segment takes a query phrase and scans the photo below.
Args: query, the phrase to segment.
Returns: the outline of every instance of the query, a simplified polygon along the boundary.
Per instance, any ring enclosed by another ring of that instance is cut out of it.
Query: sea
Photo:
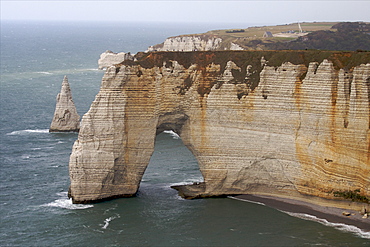
[[[72,146],[78,135],[74,133],[49,133],[48,129],[54,114],[56,96],[60,90],[64,75],[68,76],[75,104],[80,115],[86,113],[99,90],[104,71],[98,70],[97,62],[101,53],[107,50],[136,53],[145,50],[151,45],[163,42],[166,37],[190,33],[201,33],[213,29],[249,27],[253,24],[242,24],[238,26],[216,23],[137,23],[1,21],[0,137],[0,246],[370,246],[370,235],[353,226],[334,224],[312,216],[290,214],[259,204],[227,198],[216,198],[187,200],[180,198],[170,185],[203,181],[196,159],[174,132],[163,132],[157,136],[154,151],[136,197],[117,199],[96,204],[74,205],[67,197],[69,183],[68,164]]]

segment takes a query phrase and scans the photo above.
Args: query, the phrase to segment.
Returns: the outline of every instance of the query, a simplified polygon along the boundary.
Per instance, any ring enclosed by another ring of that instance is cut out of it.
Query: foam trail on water
[[[104,227],[103,225],[102,229],[106,229],[109,225],[109,223],[112,219],[112,217],[110,217],[104,220]]]
[[[52,75],[53,73],[45,71],[40,71],[42,72],[33,72],[39,74]]]
[[[24,130],[20,130],[11,132],[6,134],[7,135],[23,135],[27,134],[40,133],[49,133],[49,129],[36,129],[34,130],[28,129]]]
[[[107,217],[104,221],[104,226],[103,224],[102,229],[107,229],[107,228],[112,220],[117,219],[115,218],[120,218],[119,214],[116,214],[116,216],[112,216],[108,218]]]
[[[281,211],[288,214],[292,216],[307,220],[315,221],[327,226],[333,227],[339,230],[349,232],[356,234],[356,235],[366,239],[370,239],[370,232],[366,232],[355,226],[343,224],[344,223],[334,223],[330,222],[325,219],[322,219],[312,215],[300,213],[294,213],[283,211]]]

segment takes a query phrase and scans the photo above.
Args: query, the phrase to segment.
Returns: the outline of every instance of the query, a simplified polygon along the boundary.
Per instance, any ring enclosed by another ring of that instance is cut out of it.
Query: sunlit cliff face
[[[135,195],[154,148],[155,135],[164,130],[172,130],[180,135],[184,143],[197,158],[205,183],[201,185],[187,186],[184,196],[201,197],[247,193],[258,193],[282,195],[296,197],[307,195],[332,198],[335,191],[354,190],[359,189],[362,195],[370,197],[370,116],[370,57],[368,52],[356,53],[352,52],[344,53],[313,51],[227,51],[223,52],[174,52],[140,53],[136,55],[137,62],[130,60],[108,68],[103,78],[101,89],[87,114],[83,116],[79,137],[74,145],[70,159],[70,176],[71,180],[70,195],[75,203],[82,203]]]

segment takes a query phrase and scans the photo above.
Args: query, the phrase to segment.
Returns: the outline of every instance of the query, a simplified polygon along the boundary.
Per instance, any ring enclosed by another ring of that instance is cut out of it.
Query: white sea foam
[[[23,159],[29,159],[31,157],[27,154],[24,154],[20,157]]]
[[[195,177],[197,178],[192,178],[185,180],[184,181],[170,184],[170,186],[176,186],[187,185],[195,183],[202,183],[204,181],[203,178],[204,177]]]
[[[115,218],[120,218],[119,214],[114,215],[116,216],[112,216],[110,217],[105,219],[104,222],[104,226],[103,224],[102,229],[107,229],[107,228],[112,220],[117,219]]]
[[[370,239],[370,232],[366,232],[355,226],[343,224],[344,223],[334,223],[330,222],[325,219],[322,219],[312,215],[300,213],[294,213],[282,211],[292,216],[307,220],[315,221],[327,226],[333,227],[339,230],[353,233],[363,238]]]
[[[163,133],[170,134],[173,138],[174,139],[180,139],[180,136],[171,130],[166,130],[162,132],[165,132]]]
[[[35,73],[40,74],[52,75],[54,73],[43,71],[39,72],[35,72]]]
[[[67,194],[67,192],[63,192],[56,194],[58,195],[62,198],[57,199],[54,201],[50,203],[44,204],[41,206],[52,207],[56,207],[60,208],[73,210],[80,209],[85,209],[93,207],[93,205],[87,204],[74,204],[72,203],[72,199],[68,199]]]
[[[110,217],[104,220],[104,227],[103,225],[102,229],[106,229],[109,225],[109,223],[112,219],[112,217]]]
[[[14,131],[6,134],[9,135],[23,135],[28,134],[41,133],[45,134],[43,133],[49,133],[49,129],[36,129],[34,130],[29,129],[23,130]]]

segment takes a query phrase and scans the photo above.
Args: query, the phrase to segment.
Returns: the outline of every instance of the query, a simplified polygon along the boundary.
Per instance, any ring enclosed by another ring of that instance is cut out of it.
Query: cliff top
[[[221,38],[222,42],[219,46],[210,48],[210,50],[222,50],[229,49],[233,50],[230,45],[234,43],[238,50],[274,50],[295,49],[293,50],[308,49],[337,50],[370,50],[370,23],[362,22],[318,22],[308,23],[305,22],[301,23],[295,23],[282,25],[270,26],[251,27],[243,29],[236,29],[214,30],[199,34],[192,34],[182,35],[169,38],[184,37],[199,37],[203,40],[207,40],[211,38]],[[154,49],[160,49],[163,45],[163,43],[154,46]],[[173,50],[172,46],[169,50]]]
[[[294,23],[281,25],[269,26],[257,26],[251,27],[244,29],[235,29],[215,30],[209,31],[205,33],[211,35],[216,35],[222,38],[251,38],[249,39],[258,38],[264,38],[263,35],[267,32],[271,32],[272,35],[274,35],[282,33],[286,33],[286,38],[290,39],[295,39],[297,38],[292,36],[289,38],[289,34],[292,34],[293,32],[298,33],[300,32],[299,25],[301,26],[303,32],[311,32],[321,30],[331,30],[332,25],[338,24],[338,22],[321,22],[307,23]],[[273,37],[275,39],[277,38],[281,40],[287,40],[282,37],[278,38],[278,37]],[[270,39],[271,37],[264,37]]]
[[[260,81],[260,73],[263,68],[260,60],[264,59],[266,65],[276,67],[281,65],[286,62],[294,64],[304,64],[307,68],[310,62],[316,62],[320,63],[325,59],[331,61],[336,70],[343,69],[350,71],[355,67],[361,64],[368,64],[370,60],[370,52],[341,52],[329,51],[307,50],[299,51],[295,50],[265,51],[227,51],[205,51],[183,52],[161,52],[139,53],[135,56],[136,61],[125,61],[120,65],[139,65],[144,68],[162,67],[164,65],[171,68],[174,60],[187,69],[193,64],[197,64],[198,68],[206,73],[206,67],[212,64],[219,64],[222,72],[223,72],[228,61],[233,61],[238,67],[242,68],[240,72],[236,71],[232,72],[235,79],[242,82],[246,76],[247,71],[246,68],[250,64],[255,72],[250,77],[249,87],[253,90],[257,87]],[[208,83],[206,87],[198,88],[201,96],[208,94],[216,81]],[[303,73],[300,79],[303,80],[307,73]]]
[[[187,68],[192,64],[197,64],[200,66],[206,66],[212,63],[219,64],[224,68],[227,62],[231,60],[236,63],[239,67],[245,67],[247,63],[251,64],[252,63],[259,67],[261,66],[261,58],[264,57],[266,59],[269,66],[281,66],[282,63],[287,62],[295,64],[303,64],[307,66],[311,62],[316,62],[320,63],[325,59],[332,61],[335,68],[339,70],[343,68],[350,69],[361,64],[367,64],[370,60],[370,52],[351,52],[330,51],[308,50],[275,50],[253,51],[229,51],[212,51],[176,52],[166,52],[162,51],[158,52],[152,52],[148,53],[140,52],[135,56],[137,62],[131,61],[125,61],[121,64],[129,65],[136,64],[146,68],[157,66],[161,67],[164,63],[169,64],[175,61]]]

